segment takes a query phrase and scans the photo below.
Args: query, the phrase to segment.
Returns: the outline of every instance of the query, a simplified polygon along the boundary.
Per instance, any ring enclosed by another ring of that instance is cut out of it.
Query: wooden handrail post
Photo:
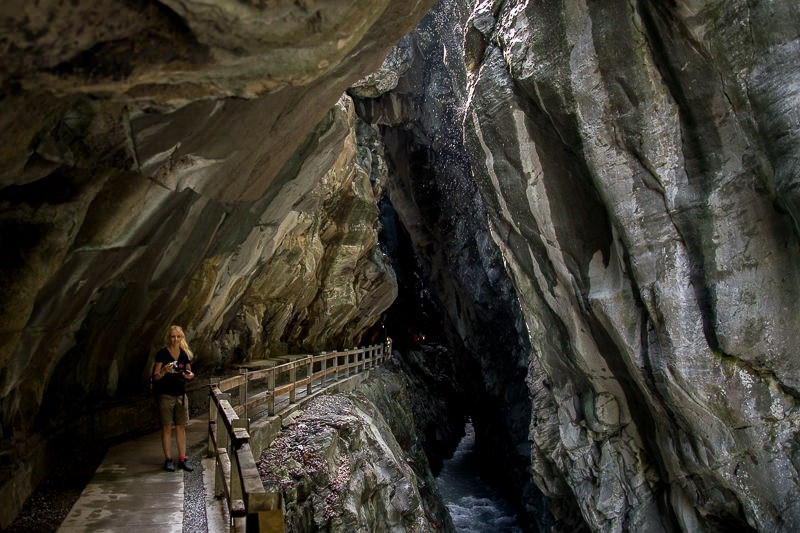
[[[268,412],[269,416],[275,416],[275,370],[273,367],[269,372],[267,380],[268,407]]]
[[[308,359],[307,382],[306,395],[309,396],[312,394],[313,385],[313,366],[314,362],[313,355],[310,355]]]
[[[296,363],[292,362],[289,367],[289,380],[292,384],[289,394],[289,403],[292,404],[296,403],[296,387],[297,383],[296,376],[297,372],[296,371]]]
[[[232,443],[232,449],[229,453],[230,463],[231,461],[229,490],[230,492],[230,501],[234,502],[238,500],[243,500],[244,491],[243,490],[243,484],[241,474],[241,464],[237,453],[242,443],[237,441]],[[242,419],[231,420],[234,429],[246,429],[246,421]]]
[[[218,428],[216,441],[218,449],[228,447],[230,442],[229,436],[227,431],[219,431],[220,428],[225,429],[224,415],[220,410],[215,408],[215,415],[216,427]],[[219,401],[225,400],[230,401],[230,393],[221,393],[216,396]]]
[[[243,383],[239,387],[239,397],[240,403],[243,407],[243,418],[249,421],[248,414],[248,380],[249,382],[248,369],[246,368],[240,368],[239,372],[244,375],[244,379]]]
[[[321,363],[321,386],[324,387],[327,379],[327,365],[328,357],[327,352],[322,352],[323,357]]]
[[[207,457],[213,457],[215,454],[215,444],[217,437],[217,430],[218,426],[215,414],[216,412],[216,404],[214,400],[214,393],[212,388],[215,384],[214,380],[209,379],[209,414],[208,418],[209,424],[209,429],[207,447]]]
[[[212,402],[214,402],[214,415],[216,430],[215,482],[214,491],[216,497],[221,497],[225,495],[225,488],[227,484],[221,462],[222,459],[221,454],[227,454],[230,443],[230,437],[225,424],[224,415],[217,406],[212,397]],[[230,400],[230,393],[220,393],[216,395],[217,401]]]

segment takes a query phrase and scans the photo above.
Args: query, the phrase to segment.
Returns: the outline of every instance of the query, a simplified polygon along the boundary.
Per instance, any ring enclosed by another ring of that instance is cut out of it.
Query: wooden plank
[[[243,443],[247,443],[250,437],[248,432],[246,428],[234,428],[232,432],[232,436],[234,444],[236,448],[240,447]]]
[[[288,384],[278,387],[275,388],[274,395],[275,396],[277,397],[287,393],[293,389],[294,385],[293,383],[288,383]]]
[[[274,373],[275,376],[277,376],[287,372],[294,364],[293,362],[283,362],[276,366],[271,369]],[[264,372],[268,372],[268,369],[263,371],[258,371],[259,373]]]
[[[223,415],[222,420],[229,434],[233,432],[233,421],[238,420],[239,418],[235,411],[235,410],[228,400],[221,400],[218,406],[219,411]]]
[[[265,490],[258,471],[249,443],[244,443],[236,452],[239,465],[243,491],[243,495],[251,494],[264,493]]]
[[[326,354],[319,354],[311,356],[313,363],[318,363],[330,358],[333,355],[329,353],[324,353]]]
[[[230,390],[235,388],[244,383],[245,379],[244,375],[237,375],[220,381],[218,385],[219,390],[226,392]]]
[[[308,377],[304,377],[306,378],[299,379],[295,381],[295,385],[299,388],[300,388],[308,384],[311,380],[312,379]]]
[[[215,494],[216,497],[224,496],[226,500],[230,501],[230,494],[229,485],[231,465],[227,451],[225,448],[218,450],[216,463]]]

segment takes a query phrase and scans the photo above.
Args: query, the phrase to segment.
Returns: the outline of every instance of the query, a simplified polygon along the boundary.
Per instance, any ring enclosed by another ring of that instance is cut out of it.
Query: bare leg
[[[176,425],[176,437],[177,445],[179,453],[179,457],[183,457],[186,456],[186,434],[184,425]]]
[[[165,459],[171,459],[171,435],[172,429],[171,425],[163,425],[162,428],[161,440],[162,442],[162,448],[164,452]],[[184,435],[184,442],[185,440],[185,433]]]

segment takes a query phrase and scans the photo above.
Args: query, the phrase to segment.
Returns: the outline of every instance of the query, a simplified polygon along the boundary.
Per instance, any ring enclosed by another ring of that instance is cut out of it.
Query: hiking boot
[[[189,462],[188,458],[182,461],[179,461],[179,468],[188,472],[192,472],[193,471],[193,467],[189,464]]]
[[[173,472],[175,471],[175,467],[173,462],[172,459],[166,459],[164,464],[164,468],[166,471]]]

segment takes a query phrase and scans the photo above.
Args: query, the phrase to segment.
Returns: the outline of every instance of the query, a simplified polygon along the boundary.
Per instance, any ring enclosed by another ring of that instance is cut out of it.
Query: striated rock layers
[[[392,311],[399,305],[427,310],[415,325],[432,346],[402,354],[405,372],[414,374],[425,390],[448,390],[448,399],[438,405],[424,397],[429,406],[418,419],[436,422],[425,426],[423,442],[436,469],[442,454],[452,453],[467,416],[473,418],[483,477],[496,483],[498,489],[524,509],[524,521],[529,528],[552,526],[546,503],[529,473],[531,447],[529,441],[530,403],[526,377],[531,348],[521,309],[502,258],[486,224],[487,214],[474,181],[463,139],[462,126],[466,84],[460,28],[469,14],[466,4],[440,1],[419,27],[390,54],[381,70],[396,69],[396,87],[388,92],[367,91],[360,85],[351,89],[359,115],[379,131],[390,173],[388,189],[391,203],[414,248],[420,267],[409,274],[403,264],[396,265],[401,286],[408,277],[422,282],[407,282]],[[403,332],[391,332],[397,346],[403,346]],[[414,296],[419,300],[413,304],[402,302]],[[437,308],[443,317],[433,316]]]
[[[277,352],[315,350],[350,343],[394,300],[395,281],[377,247],[377,199],[388,181],[391,200],[422,261],[446,320],[436,326],[459,359],[440,366],[458,371],[466,400],[450,413],[474,415],[478,447],[531,528],[664,531],[800,530],[800,375],[798,110],[800,9],[792,1],[696,0],[682,2],[442,0],[420,30],[391,55],[383,70],[341,97],[344,90],[371,71],[432,3],[379,0],[273,2],[127,1],[70,2],[11,0],[0,5],[4,31],[0,43],[0,246],[0,408],[1,528],[47,469],[45,449],[58,429],[81,417],[87,439],[131,430],[133,417],[104,416],[103,406],[128,400],[145,384],[151,356],[167,323],[185,324],[201,370]],[[390,520],[413,528],[423,516],[408,511],[418,495],[410,488]],[[399,461],[384,465],[388,478],[402,484],[412,476]],[[431,439],[451,441],[449,428]]]
[[[380,369],[353,393],[319,396],[285,425],[281,435],[262,452],[258,467],[264,482],[280,488],[284,502],[287,532],[329,531],[336,532],[368,531],[449,532],[454,529],[437,489],[422,448],[418,444],[407,384],[402,375]]]
[[[473,179],[483,201],[472,213],[485,213],[491,239],[499,249],[521,311],[523,339],[495,338],[511,348],[504,363],[496,349],[484,355],[484,382],[490,391],[528,341],[526,406],[521,406],[509,374],[504,404],[505,435],[514,443],[514,408],[530,413],[528,438],[517,447],[529,455],[529,475],[548,498],[558,527],[571,530],[582,522],[597,531],[794,531],[800,528],[800,284],[799,131],[796,118],[800,94],[800,11],[795,2],[697,1],[688,2],[486,1],[464,10],[464,3],[444,1],[413,38],[412,56],[394,91],[365,97],[356,106],[369,121],[382,125],[393,173],[411,175],[397,212],[419,212],[416,227],[450,245],[441,251],[419,242],[431,258],[433,284],[462,334],[477,333],[469,305],[504,284],[502,275],[486,276],[487,285],[463,285],[465,294],[450,289],[481,261],[466,261],[448,250],[472,250],[456,219],[438,216],[424,191],[432,191],[443,205]],[[452,157],[462,143],[470,176],[450,172]],[[438,121],[443,107],[460,117],[461,131],[449,131]],[[390,147],[400,138],[405,146],[430,146],[405,158]],[[520,487],[517,504],[530,512],[534,496]],[[426,42],[436,29],[443,37],[439,55]],[[460,35],[450,40],[443,27]]]
[[[298,352],[350,346],[394,299],[397,284],[387,262],[377,248],[380,161],[357,149],[355,114],[344,89],[378,67],[387,50],[430,8],[431,0],[409,4],[379,0],[319,2],[151,1],[104,0],[97,2],[4,2],[0,8],[4,28],[0,44],[0,122],[4,136],[0,154],[0,350],[1,526],[7,524],[47,467],[45,449],[56,433],[73,424],[84,438],[99,439],[135,429],[139,419],[102,409],[124,402],[145,389],[153,354],[170,322],[185,326],[201,375],[228,362],[289,351]]]

